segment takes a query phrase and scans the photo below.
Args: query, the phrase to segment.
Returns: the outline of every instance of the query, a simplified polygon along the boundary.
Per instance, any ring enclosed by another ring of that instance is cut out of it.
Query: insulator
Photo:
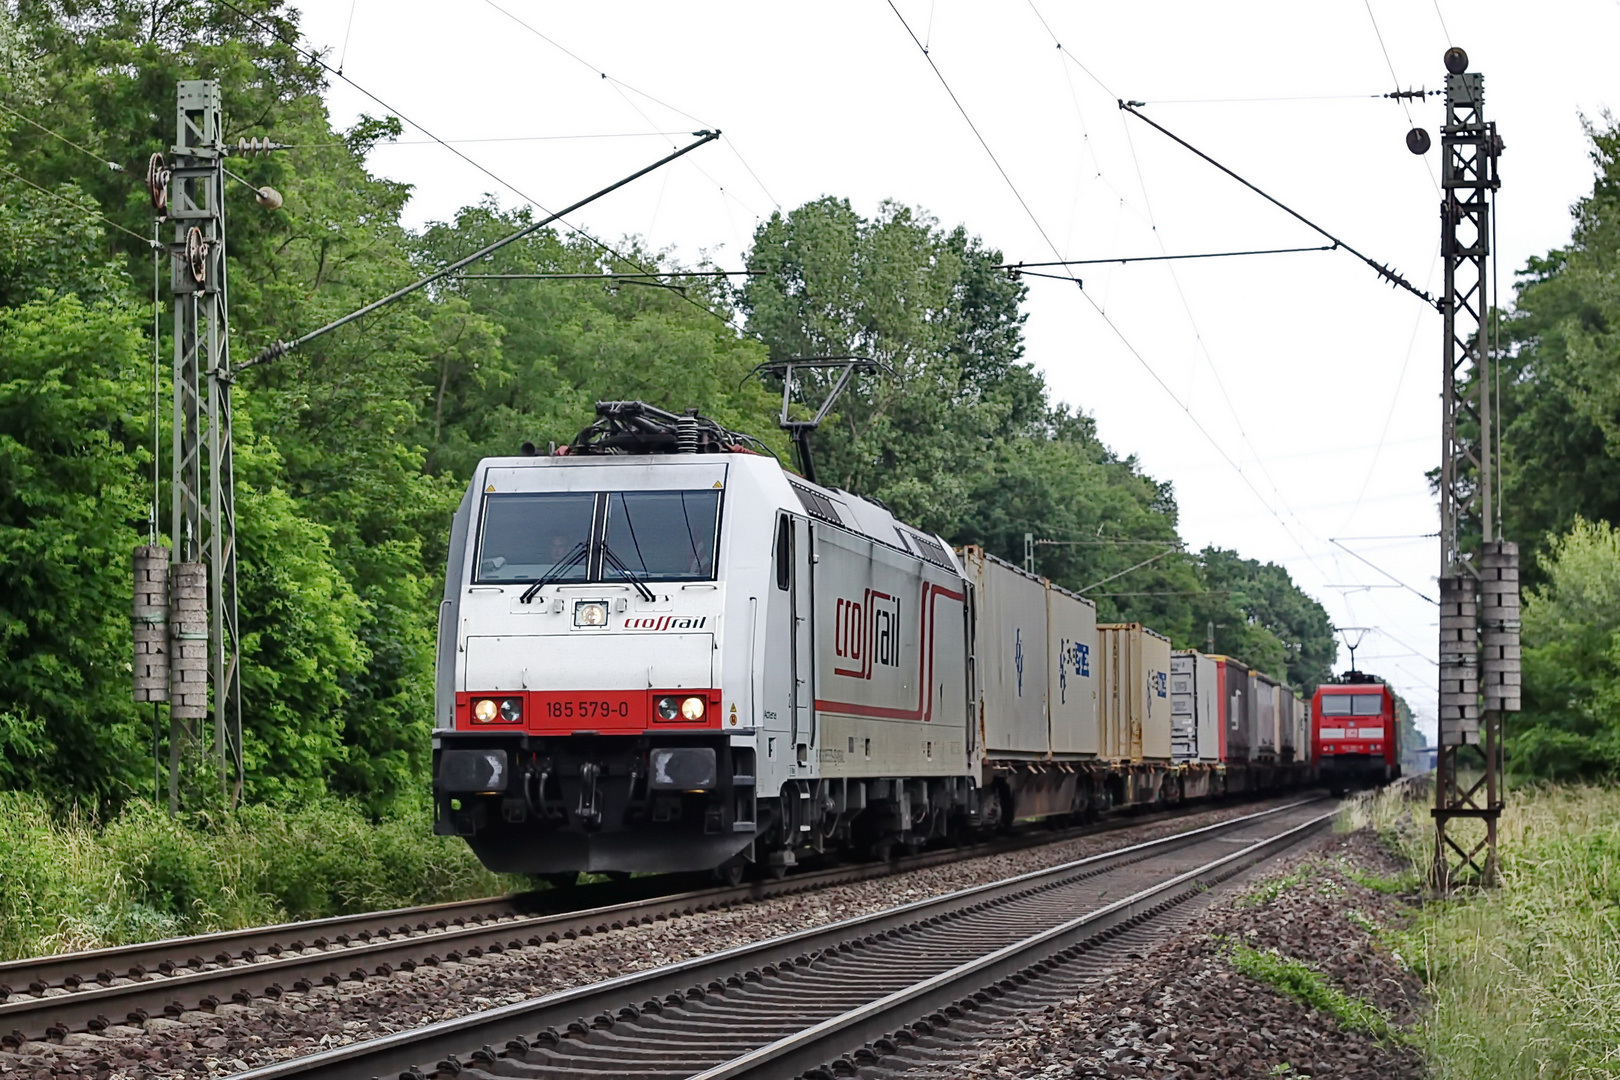
[[[259,156],[285,147],[267,138],[239,138],[235,144],[227,147],[227,152],[236,156],[249,157]]]
[[[696,454],[698,450],[699,437],[696,410],[692,409],[678,419],[677,428],[677,452],[683,454]]]

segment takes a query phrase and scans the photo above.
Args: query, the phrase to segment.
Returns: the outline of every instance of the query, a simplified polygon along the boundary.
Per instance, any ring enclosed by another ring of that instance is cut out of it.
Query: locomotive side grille
[[[905,533],[921,558],[946,570],[954,572],[955,568],[943,547],[939,542],[931,537],[914,532]]]
[[[832,501],[821,493],[789,480],[790,484],[805,510],[810,516],[842,527],[844,523]]]

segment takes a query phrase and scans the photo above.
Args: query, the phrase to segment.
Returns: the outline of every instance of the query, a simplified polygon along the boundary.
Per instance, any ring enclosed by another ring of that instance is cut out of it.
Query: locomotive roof
[[[888,508],[875,501],[837,488],[818,485],[787,469],[773,457],[742,451],[730,453],[672,454],[652,453],[491,457],[481,461],[472,481],[475,490],[485,490],[490,469],[654,468],[673,467],[696,468],[722,466],[745,470],[777,497],[778,508],[793,510],[920,558],[958,575],[962,571],[953,552],[939,537],[899,521]]]

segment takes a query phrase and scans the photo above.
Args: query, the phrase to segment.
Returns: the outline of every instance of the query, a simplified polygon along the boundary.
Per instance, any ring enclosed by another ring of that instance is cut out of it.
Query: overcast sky
[[[1580,119],[1620,103],[1620,4],[1613,0],[1535,4],[1446,0],[1129,4],[928,0],[882,0],[571,4],[542,0],[305,0],[303,31],[349,79],[496,175],[496,180],[409,127],[399,144],[374,150],[373,169],[416,186],[408,221],[442,220],[488,193],[505,205],[562,206],[656,158],[698,126],[723,128],[725,139],[585,210],[574,223],[609,241],[634,233],[683,260],[738,267],[757,220],[826,194],[847,197],[865,214],[887,198],[927,209],[946,227],[960,223],[1017,262],[1321,245],[1316,234],[1116,107],[1117,99],[1141,100],[1156,120],[1352,245],[1438,292],[1438,98],[1407,104],[1377,97],[1396,87],[1440,88],[1447,44],[1462,45],[1486,80],[1486,109],[1505,141],[1498,227],[1503,293],[1527,258],[1568,240],[1570,204],[1591,189],[1592,169]],[[1437,512],[1424,478],[1439,454],[1440,321],[1434,311],[1341,251],[1076,268],[1085,285],[1029,278],[1027,351],[1058,397],[1094,415],[1106,443],[1176,489],[1184,538],[1283,564],[1341,627],[1368,627],[1358,665],[1388,675],[1433,732],[1436,645],[1435,589]],[[337,79],[329,100],[337,126],[383,107]],[[1437,137],[1426,158],[1409,154],[1403,136],[1415,122]]]

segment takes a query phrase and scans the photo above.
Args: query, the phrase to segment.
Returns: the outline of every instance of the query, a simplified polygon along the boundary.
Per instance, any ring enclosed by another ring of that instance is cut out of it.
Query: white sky
[[[586,4],[545,1],[304,0],[304,34],[361,86],[440,137],[452,140],[628,133],[642,137],[459,143],[458,149],[545,207],[562,206],[656,158],[698,125],[723,128],[726,138],[586,209],[575,222],[610,242],[632,232],[686,260],[738,267],[757,218],[829,193],[870,214],[885,197],[928,209],[946,226],[962,223],[1013,260],[1036,261],[1069,259],[1319,245],[1319,236],[1116,108],[1116,98],[1141,99],[1158,121],[1418,286],[1438,293],[1438,99],[1403,105],[1370,97],[1400,86],[1440,88],[1448,42],[1467,48],[1505,142],[1499,228],[1503,291],[1526,258],[1568,240],[1570,204],[1591,188],[1592,171],[1578,117],[1620,105],[1620,2],[1431,0],[1135,4],[895,0],[1040,224],[1037,229],[885,0]],[[1341,626],[1369,626],[1358,665],[1390,676],[1433,734],[1436,609],[1329,541],[1336,538],[1414,589],[1434,596],[1437,514],[1423,475],[1439,458],[1440,318],[1339,251],[1077,269],[1086,290],[1141,355],[1136,358],[1072,284],[1030,279],[1028,352],[1058,396],[1094,414],[1106,443],[1175,485],[1184,537],[1283,564]],[[377,148],[372,168],[415,185],[410,223],[444,219],[488,191],[513,206],[520,196],[408,129],[401,145]],[[337,79],[329,101],[337,125],[383,109]],[[1414,120],[1437,137],[1427,157],[1413,158],[1402,139]]]

